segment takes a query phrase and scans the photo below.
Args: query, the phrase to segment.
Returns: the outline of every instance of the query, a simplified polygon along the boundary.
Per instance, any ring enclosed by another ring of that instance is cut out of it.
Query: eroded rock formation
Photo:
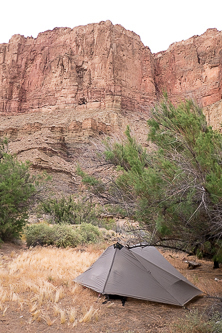
[[[193,98],[203,105],[205,107],[219,101],[222,97],[222,33],[216,29],[208,29],[202,36],[195,36],[185,41],[172,44],[167,51],[161,52],[155,54],[155,78],[156,86],[159,91],[165,90],[168,91],[170,97],[174,102],[185,98]]]
[[[65,177],[75,177],[75,164],[82,158],[90,164],[89,152],[93,149],[91,138],[99,139],[101,135],[117,135],[125,130],[128,123],[141,142],[145,143],[147,134],[146,123],[151,106],[158,101],[163,91],[167,91],[171,100],[175,103],[186,98],[193,98],[203,105],[208,122],[215,128],[219,128],[222,121],[222,32],[210,28],[202,36],[195,36],[185,41],[172,44],[168,50],[154,54],[141,41],[139,36],[119,25],[114,25],[109,21],[73,28],[59,28],[41,33],[35,38],[14,35],[7,44],[0,44],[0,137],[8,136],[10,141],[9,150],[23,160],[28,159],[32,162],[33,168],[40,168],[59,173]]]
[[[210,105],[221,99],[222,33],[216,29],[208,29],[202,36],[195,36],[185,41],[172,44],[167,51],[152,54],[149,48],[143,45],[139,36],[119,25],[114,25],[109,21],[73,28],[59,28],[39,34],[36,39],[18,35],[14,35],[7,44],[0,44],[0,114],[37,111],[62,110],[103,110],[117,110],[140,111],[147,110],[157,99],[164,89],[168,92],[172,100],[177,101],[186,97],[194,98],[204,106]]]
[[[149,106],[155,95],[154,70],[153,57],[148,47],[144,47],[139,36],[132,32],[125,30],[121,25],[114,25],[109,21],[73,28],[56,28],[52,31],[41,32],[36,39],[15,35],[10,39],[9,43],[0,45],[0,75],[1,79],[0,90],[0,113],[11,113],[50,110],[78,109],[83,111],[87,109],[113,109],[117,110],[124,109],[139,110]]]

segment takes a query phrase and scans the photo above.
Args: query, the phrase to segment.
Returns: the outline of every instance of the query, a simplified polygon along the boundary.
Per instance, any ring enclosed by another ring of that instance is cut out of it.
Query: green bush
[[[2,152],[0,146],[0,239],[3,241],[15,238],[19,238],[23,228],[26,224],[28,216],[28,210],[35,197],[37,189],[36,186],[36,179],[29,174],[29,164],[17,161],[16,158],[8,154]]]
[[[53,228],[54,246],[55,245],[58,247],[75,247],[83,241],[82,236],[78,231],[79,230],[75,230],[71,227],[67,225],[54,225]]]
[[[25,231],[26,241],[28,247],[33,246],[42,245],[40,246],[47,245],[54,245],[58,247],[74,247],[82,242],[82,238],[80,234],[77,230],[73,230],[73,228],[67,225],[58,225],[50,226],[46,224],[33,224],[35,225],[28,226]]]
[[[51,227],[45,224],[33,224],[35,225],[28,226],[25,230],[26,242],[28,247],[32,246],[43,245],[49,245],[53,244],[53,240]]]
[[[50,226],[42,223],[43,224],[36,224],[28,226],[25,231],[26,241],[28,247],[33,246],[42,245],[40,246],[47,245],[54,245],[58,247],[75,247],[80,244],[94,243],[98,242],[101,238],[101,234],[98,228],[90,224],[84,223],[78,227],[74,228],[69,225],[62,224]]]
[[[95,226],[91,224],[86,223],[82,223],[79,228],[79,231],[82,238],[82,243],[98,243],[101,238],[101,233],[98,227]]]
[[[97,221],[97,212],[95,208],[95,204],[91,203],[91,202],[84,199],[76,201],[72,196],[67,197],[56,198],[45,200],[38,208],[39,213],[44,213],[49,215],[53,223],[59,223],[79,224],[83,222],[91,223]]]

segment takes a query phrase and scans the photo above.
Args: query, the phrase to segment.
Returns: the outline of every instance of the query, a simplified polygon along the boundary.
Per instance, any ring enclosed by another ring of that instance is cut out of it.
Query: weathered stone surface
[[[133,133],[146,146],[147,131],[146,122],[149,116],[150,107],[159,99],[163,90],[167,91],[170,99],[175,103],[186,98],[193,98],[203,105],[208,123],[219,130],[222,122],[222,32],[210,28],[202,36],[195,36],[185,41],[172,44],[166,51],[153,54],[142,43],[139,36],[119,25],[114,25],[109,21],[73,28],[59,28],[39,34],[37,39],[14,35],[8,44],[0,44],[0,137],[8,136],[10,152],[17,154],[20,160],[30,160],[34,169],[45,169],[57,176],[58,188],[67,192],[75,191],[78,182],[74,172],[78,162],[93,169],[92,154],[103,135],[121,136],[129,123]]]
[[[30,112],[31,111],[75,109],[80,110],[84,113],[86,109],[106,109],[119,110],[123,109],[138,110],[148,107],[155,96],[153,57],[148,47],[144,47],[139,36],[132,32],[125,30],[121,25],[114,25],[109,21],[73,28],[56,28],[52,31],[41,32],[36,39],[15,35],[11,39],[8,44],[0,44],[0,113]]]
[[[222,33],[214,29],[208,29],[202,36],[195,36],[185,41],[172,44],[167,51],[151,54],[150,49],[142,44],[139,36],[119,25],[114,25],[109,21],[73,28],[59,28],[39,34],[37,38],[25,38],[19,35],[14,35],[8,44],[0,44],[0,114],[37,111],[72,110],[79,110],[83,113],[87,110],[117,110],[140,111],[147,110],[157,99],[164,89],[174,102],[187,97],[194,98],[205,107],[221,100]]]
[[[167,91],[169,96],[172,101],[177,102],[186,98],[192,98],[198,101],[204,107],[212,104],[222,99],[222,33],[216,29],[208,29],[202,36],[196,36],[184,41],[172,44],[167,51],[161,52],[155,54],[155,80],[158,91],[160,94],[163,90]]]

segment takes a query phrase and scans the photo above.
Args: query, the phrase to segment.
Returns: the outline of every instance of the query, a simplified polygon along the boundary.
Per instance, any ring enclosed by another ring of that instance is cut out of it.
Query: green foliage
[[[105,228],[107,230],[116,230],[116,221],[114,219],[110,218],[106,219],[102,219],[98,220],[98,224],[97,225],[101,228]]]
[[[105,141],[106,150],[104,154],[107,162],[115,165],[118,172],[118,177],[110,183],[108,190],[111,205],[110,205],[112,212],[116,211],[118,216],[118,210],[120,215],[133,217],[138,219],[139,218],[138,214],[139,210],[134,210],[138,203],[138,198],[141,197],[141,205],[142,201],[141,193],[146,193],[148,197],[149,188],[149,184],[144,181],[146,179],[152,181],[150,173],[153,171],[149,169],[150,158],[145,149],[139,144],[136,141],[131,135],[129,126],[128,125],[125,133],[126,139],[124,142],[111,144],[110,140]]]
[[[218,240],[222,237],[222,135],[208,126],[204,115],[200,107],[190,100],[175,106],[165,98],[162,102],[154,107],[151,113],[151,117],[148,121],[149,128],[148,139],[152,144],[154,148],[152,152],[148,154],[146,150],[141,147],[131,135],[129,127],[127,127],[125,142],[112,144],[110,138],[105,141],[105,155],[106,161],[114,165],[117,171],[115,180],[107,182],[106,187],[103,183],[103,195],[97,191],[110,207],[117,207],[125,211],[128,216],[146,224],[147,229],[153,237],[153,243],[173,242],[181,249],[192,250],[200,255],[206,255],[212,258],[221,258],[221,244]],[[90,185],[92,189],[97,183],[101,180],[93,180]],[[81,176],[86,179],[86,175],[82,172]]]
[[[217,333],[222,332],[222,322],[220,317],[218,313],[214,313],[216,314],[210,319],[207,318],[206,315],[202,314],[199,313],[198,310],[195,310],[186,315],[186,317],[181,319],[177,322],[170,326],[172,327],[171,332],[174,333]]]
[[[26,241],[28,247],[32,246],[41,245],[49,245],[53,244],[53,239],[51,235],[51,228],[46,224],[39,224],[35,225],[36,224],[29,226],[25,229],[25,233]]]
[[[125,132],[126,138],[122,143],[112,143],[109,138],[105,142],[106,149],[104,153],[106,161],[110,163],[116,167],[116,178],[103,182],[90,176],[79,170],[79,174],[82,178],[83,183],[88,184],[88,188],[114,210],[122,210],[128,216],[144,223],[152,238],[153,244],[167,243],[181,249],[192,250],[200,256],[206,255],[217,261],[222,261],[222,245],[220,240],[222,236],[222,135],[208,126],[201,108],[197,106],[194,102],[189,100],[175,106],[165,97],[162,102],[154,107],[148,122],[149,128],[148,139],[154,148],[150,154],[131,136],[129,126]]]
[[[49,199],[45,200],[39,207],[39,211],[46,214],[50,215],[54,223],[62,223],[79,224],[83,222],[97,222],[97,212],[93,203],[88,200],[83,199],[81,200],[76,200],[71,196],[67,197]]]
[[[172,235],[185,240],[189,238],[191,244],[195,244],[199,254],[201,252],[213,255],[216,242],[216,238],[221,237],[222,233],[222,219],[221,221],[222,203],[222,135],[207,125],[205,117],[201,109],[191,101],[187,101],[175,107],[168,100],[164,100],[161,104],[155,107],[152,112],[152,118],[148,122],[150,129],[148,138],[156,145],[158,149],[153,155],[153,169],[160,177],[161,182],[154,182],[158,189],[152,188],[152,192],[160,194],[159,201],[155,208],[156,213],[161,216],[164,224]],[[208,240],[211,244],[211,251],[208,251],[203,245]]]
[[[80,234],[75,230],[71,227],[67,225],[57,225],[51,226],[41,223],[43,224],[35,224],[27,227],[25,231],[26,241],[28,247],[33,246],[42,245],[40,246],[47,245],[54,245],[58,247],[75,247],[82,242],[82,238]]]
[[[114,216],[116,216],[122,218],[126,217],[127,215],[127,213],[125,209],[124,208],[117,205],[106,205],[104,206],[108,213]]]
[[[75,247],[80,244],[84,244],[93,243],[99,242],[101,238],[101,234],[98,228],[90,224],[83,223],[83,224],[77,227],[73,227],[69,225],[64,224],[56,225],[51,226],[43,223],[39,224],[34,224],[27,227],[25,231],[26,241],[28,247],[33,246],[42,245],[40,246],[47,245],[53,245],[59,247]]]
[[[141,174],[143,171],[145,166],[147,166],[147,155],[146,150],[141,147],[131,135],[129,126],[128,125],[125,133],[126,137],[126,141],[121,144],[117,142],[112,145],[109,139],[104,142],[106,147],[105,156],[106,160],[117,166],[123,167],[122,169],[127,171],[131,170],[135,173]]]
[[[104,185],[102,181],[97,179],[94,177],[87,174],[78,166],[76,170],[77,175],[78,175],[82,177],[82,183],[88,186],[92,192],[92,193],[96,194],[101,193],[104,191]]]
[[[157,147],[154,152],[148,155],[144,151],[142,161],[138,152],[136,158],[131,160],[132,153],[128,155],[124,163],[128,165],[116,181],[124,191],[133,194],[136,202],[135,217],[146,223],[148,228],[156,237],[156,241],[176,240],[183,243],[186,248],[194,246],[199,255],[206,254],[214,258],[220,258],[221,248],[215,239],[222,236],[222,221],[221,217],[222,209],[222,135],[208,126],[201,109],[191,101],[187,101],[176,107],[166,99],[152,110],[151,118],[148,122],[150,128],[148,138]],[[127,135],[128,141],[122,150],[126,147],[135,153],[136,144],[129,146],[134,140],[129,138],[129,131]],[[208,240],[211,244],[210,251],[203,246]],[[116,149],[114,145],[113,152]]]
[[[89,223],[82,223],[79,227],[79,232],[82,238],[82,243],[88,244],[89,243],[98,243],[101,238],[101,234],[98,227],[95,226]]]
[[[19,237],[22,230],[26,223],[28,215],[28,209],[33,199],[36,192],[36,179],[30,176],[29,171],[29,163],[24,163],[18,162],[15,157],[3,152],[3,145],[2,145],[0,161],[0,231],[0,237],[3,241]]]

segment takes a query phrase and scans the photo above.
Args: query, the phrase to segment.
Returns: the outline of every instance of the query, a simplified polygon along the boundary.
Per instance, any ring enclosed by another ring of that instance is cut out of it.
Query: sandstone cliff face
[[[167,51],[158,53],[155,56],[155,82],[159,92],[164,90],[168,92],[170,99],[175,102],[187,98],[193,98],[205,107],[221,100],[222,96],[222,32],[217,31],[217,29],[208,29],[202,36],[195,36],[185,41],[177,43],[171,45]]]
[[[83,111],[87,109],[111,109],[117,110],[124,109],[139,110],[148,107],[155,97],[154,71],[153,58],[149,48],[145,47],[135,33],[126,30],[118,25],[114,25],[109,21],[72,28],[56,28],[52,31],[41,32],[36,39],[28,38],[18,35],[13,36],[9,43],[0,45],[0,75],[1,79],[0,90],[0,113],[11,113],[50,110],[79,109]]]
[[[109,21],[73,28],[59,28],[39,34],[36,39],[15,35],[11,39],[8,44],[0,44],[0,113],[5,114],[22,112],[65,110],[81,110],[84,114],[85,110],[110,110],[147,111],[165,89],[173,101],[191,97],[195,99],[205,107],[220,100],[222,93],[221,81],[222,65],[222,33],[214,29],[210,29],[200,36],[195,36],[185,41],[173,44],[165,51],[153,55],[148,48],[143,45],[139,36],[119,25],[114,25]]]
[[[58,185],[58,189],[71,193],[76,187],[78,182],[75,173],[76,164],[81,162],[83,166],[93,169],[92,153],[96,146],[104,135],[120,135],[129,123],[133,132],[142,143],[146,144],[147,132],[146,123],[150,108],[160,97],[163,90],[167,91],[171,100],[175,103],[186,98],[193,98],[203,105],[208,123],[219,130],[222,122],[222,32],[210,28],[202,36],[195,36],[185,41],[173,44],[166,51],[153,54],[142,43],[139,36],[119,25],[114,25],[109,21],[73,28],[59,28],[39,34],[36,39],[14,35],[8,44],[0,44],[0,137],[9,137],[9,150],[23,160],[30,160],[34,169],[45,169],[54,174]]]

